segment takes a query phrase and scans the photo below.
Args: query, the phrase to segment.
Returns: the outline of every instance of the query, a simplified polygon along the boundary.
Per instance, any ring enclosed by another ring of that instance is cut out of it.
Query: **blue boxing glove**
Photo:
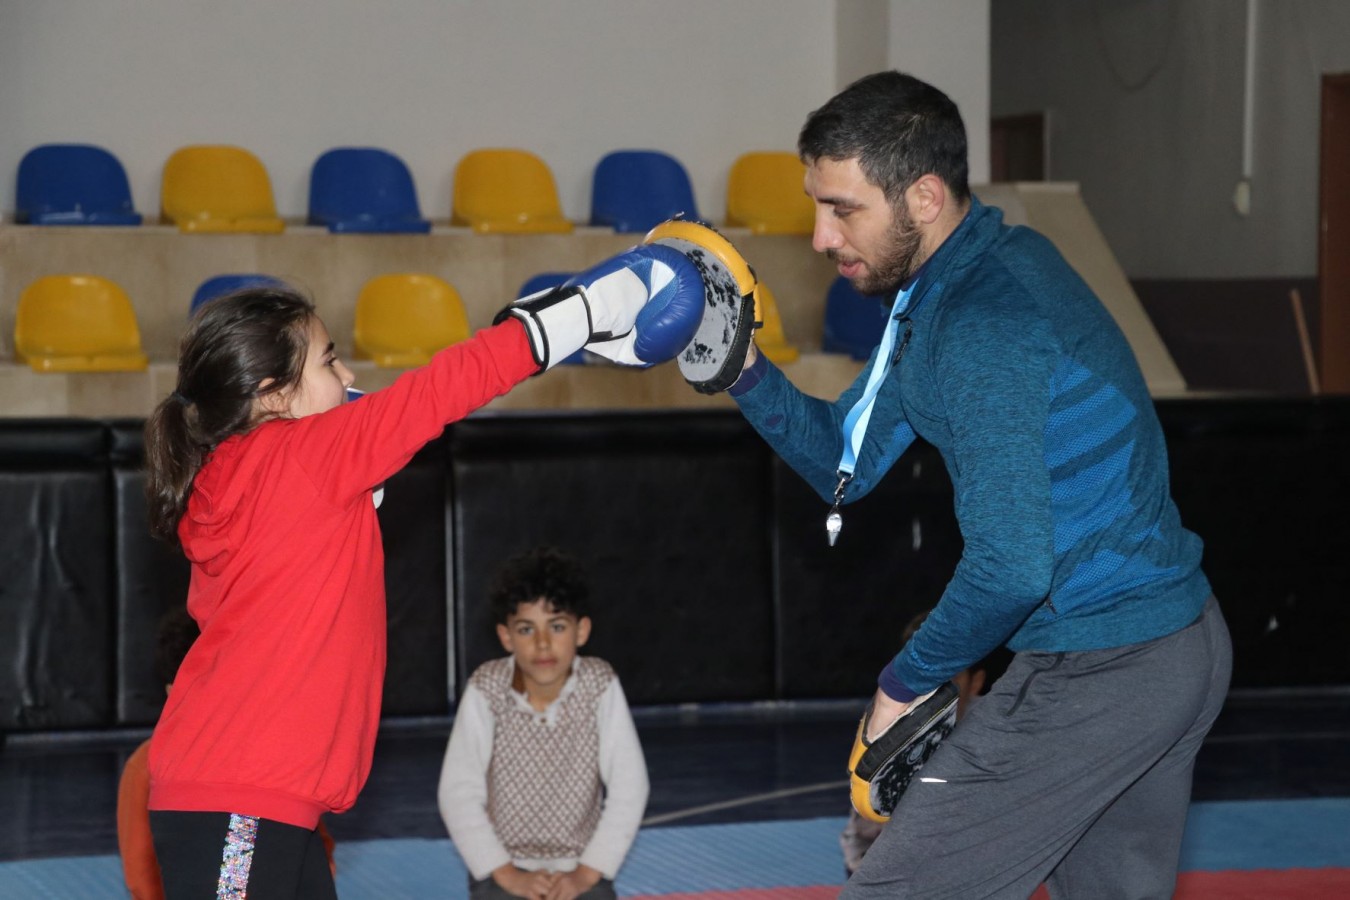
[[[647,366],[674,358],[689,344],[701,321],[705,304],[703,282],[698,270],[685,254],[662,245],[638,246],[574,276],[565,283],[515,301],[495,316],[494,323],[513,317],[524,323],[536,362],[546,370],[583,347],[625,366]]]

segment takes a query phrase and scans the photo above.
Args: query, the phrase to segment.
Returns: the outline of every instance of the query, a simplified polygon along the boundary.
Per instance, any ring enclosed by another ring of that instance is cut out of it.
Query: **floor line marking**
[[[847,790],[847,782],[832,781],[752,795],[648,817],[641,822],[642,826],[656,825],[717,811],[749,805],[761,802],[828,790]]]

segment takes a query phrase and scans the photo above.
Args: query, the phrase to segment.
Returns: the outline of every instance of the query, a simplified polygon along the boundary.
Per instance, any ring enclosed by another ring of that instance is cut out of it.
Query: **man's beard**
[[[894,293],[905,280],[909,278],[923,261],[920,257],[921,234],[908,213],[907,205],[903,205],[894,213],[892,225],[887,234],[886,244],[875,264],[867,264],[863,275],[850,281],[855,290],[864,295],[886,295]]]

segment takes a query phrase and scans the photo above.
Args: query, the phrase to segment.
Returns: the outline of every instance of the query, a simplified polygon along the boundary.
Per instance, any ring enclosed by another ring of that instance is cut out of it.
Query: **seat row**
[[[165,163],[161,186],[161,219],[186,232],[282,232],[286,224],[277,213],[267,168],[251,151],[231,145],[193,145],[177,149]],[[107,149],[89,144],[46,144],[31,149],[20,162],[17,179],[15,222],[38,225],[140,225],[143,216],[134,209],[128,179],[120,160]],[[382,148],[338,147],[321,154],[311,168],[307,221],[338,233],[426,233],[432,224],[423,216],[410,170],[398,156]],[[563,216],[555,179],[546,161],[530,151],[514,148],[486,148],[471,151],[459,160],[454,172],[450,224],[470,227],[481,233],[570,232],[575,224]],[[618,150],[603,157],[594,168],[590,225],[637,233],[673,216],[701,219],[686,167],[670,154],[653,150]],[[803,165],[793,153],[751,152],[736,158],[728,178],[725,224],[759,233],[809,234],[813,224],[813,206],[802,190]]]
[[[93,274],[48,275],[31,283],[20,296],[16,311],[14,345],[17,360],[40,372],[143,371],[148,367],[133,303],[116,282]],[[470,326],[458,289],[438,276],[422,273],[396,273],[376,276],[361,288],[355,306],[353,341],[356,359],[368,359],[380,367],[405,368],[425,364],[437,350],[470,337]],[[826,302],[823,351],[865,359],[879,341],[887,312],[875,298],[859,297],[842,277],[831,286]],[[761,284],[756,293],[756,319],[762,323],[755,343],[765,355],[779,364],[794,361],[800,353],[786,338],[776,300],[768,286]],[[194,293],[188,308],[189,315],[214,299],[247,287],[283,285],[281,280],[258,272],[217,275],[204,281]],[[562,283],[573,273],[548,271],[532,277],[520,287],[521,298]],[[566,361],[574,364],[592,361],[581,351]]]

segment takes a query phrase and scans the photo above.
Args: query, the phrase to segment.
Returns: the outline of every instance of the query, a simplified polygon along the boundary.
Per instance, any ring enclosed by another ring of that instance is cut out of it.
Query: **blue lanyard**
[[[896,360],[895,346],[900,319],[907,308],[915,285],[911,285],[908,289],[898,293],[891,310],[889,318],[863,394],[845,417],[842,428],[844,447],[838,470],[841,476],[852,476],[880,386]]]
[[[845,417],[842,428],[843,450],[837,471],[839,478],[834,494],[834,503],[827,518],[826,527],[830,545],[834,545],[842,526],[842,517],[839,510],[845,488],[852,478],[878,392],[888,373],[903,352],[910,335],[910,327],[907,322],[906,334],[897,352],[895,348],[900,320],[906,311],[915,285],[913,282],[910,287],[897,293],[863,393]]]

